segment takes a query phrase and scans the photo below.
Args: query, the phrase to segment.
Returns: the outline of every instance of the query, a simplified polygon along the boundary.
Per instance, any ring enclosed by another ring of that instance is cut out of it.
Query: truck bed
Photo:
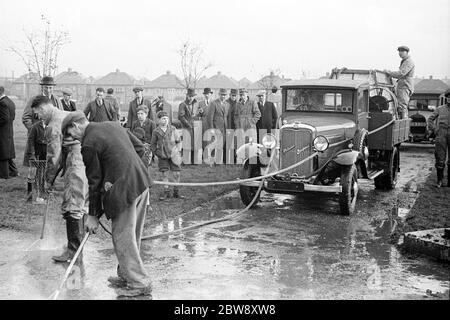
[[[368,143],[370,149],[388,150],[392,150],[394,146],[398,144],[409,140],[410,123],[411,119],[407,119],[402,119],[396,120],[390,125],[383,129],[379,131],[369,135]],[[388,113],[370,113],[369,128],[369,132],[373,131],[382,126],[390,122],[393,118],[392,114]]]

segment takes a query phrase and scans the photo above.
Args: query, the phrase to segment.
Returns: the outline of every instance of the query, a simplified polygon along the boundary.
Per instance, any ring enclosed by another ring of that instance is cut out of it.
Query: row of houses
[[[186,91],[182,79],[169,71],[153,80],[145,79],[136,79],[127,73],[117,69],[100,78],[96,79],[92,77],[85,77],[80,73],[69,68],[69,69],[55,76],[56,85],[54,90],[57,95],[61,95],[62,88],[68,88],[72,90],[73,94],[72,98],[82,105],[93,99],[95,95],[95,91],[97,87],[110,88],[114,88],[114,95],[122,106],[127,105],[134,97],[133,88],[137,86],[143,87],[145,97],[152,98],[159,96],[163,96],[170,103],[175,103],[184,100]],[[256,95],[257,91],[263,89],[268,89],[274,86],[278,86],[290,80],[272,73],[255,82],[252,82],[246,78],[240,80],[236,80],[223,74],[219,71],[214,75],[208,78],[205,76],[199,79],[196,86],[197,94],[201,95],[204,88],[211,88],[216,95],[219,88],[231,89],[246,88],[251,96]],[[28,73],[16,79],[13,79],[5,86],[10,95],[16,96],[23,101],[40,92],[38,74]],[[279,93],[273,97],[276,101],[281,99]]]

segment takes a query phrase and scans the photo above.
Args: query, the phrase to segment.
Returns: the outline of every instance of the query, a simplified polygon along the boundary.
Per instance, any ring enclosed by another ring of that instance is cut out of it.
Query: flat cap
[[[63,134],[64,136],[66,133],[67,128],[71,126],[74,122],[84,119],[86,119],[84,112],[80,111],[73,111],[75,112],[71,112],[63,119],[61,127],[61,130]]]
[[[63,94],[71,96],[72,94],[72,90],[68,89],[70,88],[65,88],[61,90],[63,91],[62,92]]]
[[[143,88],[141,87],[134,87],[133,90],[133,92],[143,91]]]
[[[239,89],[239,94],[248,93],[247,89],[243,88]]]
[[[222,87],[219,91],[219,95],[227,95],[227,90],[223,88]]]
[[[149,111],[148,107],[145,105],[141,105],[137,108],[136,112],[143,111],[146,113],[150,112]]]
[[[236,89],[231,89],[230,91],[230,95],[237,95],[238,94],[238,90]]]
[[[165,111],[160,111],[157,113],[157,117],[160,118],[164,117],[168,117],[168,113]]]
[[[398,51],[405,51],[409,52],[410,51],[409,47],[405,46],[399,46],[398,49]]]
[[[256,95],[257,96],[265,96],[266,94],[265,90],[259,90]]]

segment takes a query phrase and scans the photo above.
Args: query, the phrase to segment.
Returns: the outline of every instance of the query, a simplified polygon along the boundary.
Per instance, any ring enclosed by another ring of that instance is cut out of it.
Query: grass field
[[[22,165],[27,131],[21,121],[23,110],[23,104],[16,101],[16,118],[14,122],[14,133],[16,152],[16,157],[15,161],[20,173],[19,177],[6,180],[0,180],[0,228],[11,228],[26,231],[36,231],[40,229],[44,206],[25,202],[26,198],[27,178],[28,168]],[[171,199],[163,201],[158,200],[159,195],[163,190],[162,186],[153,186],[150,191],[150,201],[152,209],[147,216],[147,224],[159,223],[164,220],[177,216],[238,187],[236,185],[224,186],[192,188],[180,187],[180,194],[186,197],[186,199]],[[219,165],[211,167],[207,165],[190,165],[182,167],[181,178],[182,181],[196,182],[205,181],[217,181],[234,180],[239,176],[240,166],[236,165]],[[160,174],[155,168],[151,170],[153,180],[161,180]]]

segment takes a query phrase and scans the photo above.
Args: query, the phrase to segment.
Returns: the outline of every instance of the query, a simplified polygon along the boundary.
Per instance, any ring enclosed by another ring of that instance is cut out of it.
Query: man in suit
[[[206,121],[208,130],[214,130],[214,136],[218,143],[215,147],[215,150],[221,150],[216,155],[216,162],[222,163],[221,158],[222,160],[221,154],[223,154],[223,146],[225,145],[226,139],[227,120],[229,108],[228,102],[226,101],[227,93],[225,89],[219,89],[219,98],[213,101],[209,106],[208,111],[206,117]]]
[[[136,87],[132,89],[135,94],[135,99],[130,102],[129,105],[128,115],[126,127],[131,129],[132,128],[135,121],[137,121],[137,108],[142,105],[146,105],[149,111],[148,116],[149,119],[155,121],[155,116],[151,106],[152,105],[151,101],[143,97],[143,88],[141,87]]]
[[[210,88],[204,88],[203,94],[204,98],[204,100],[199,101],[198,105],[197,112],[194,112],[195,121],[196,120],[201,120],[202,122],[202,131],[204,132],[208,129],[206,117],[207,117],[208,111],[209,106],[211,103],[213,92]]]
[[[245,89],[239,89],[240,100],[237,104],[236,109],[234,115],[234,121],[236,129],[242,129],[245,134],[240,141],[237,146],[238,147],[245,142],[246,138],[252,138],[256,143],[257,135],[256,124],[261,117],[261,113],[255,101],[248,98],[248,91]]]
[[[4,93],[4,87],[0,86],[0,179],[6,179],[18,176],[18,171],[16,166],[13,160],[15,157],[15,152],[13,130],[13,122],[15,118],[15,105],[13,101],[7,97]]]
[[[196,95],[195,90],[191,88],[187,88],[186,99],[179,105],[178,112],[178,119],[181,123],[183,131],[183,160],[185,164],[191,164],[194,159],[194,118],[196,103],[195,97]],[[201,136],[201,133],[197,132],[195,136]]]
[[[70,99],[72,95],[72,91],[70,89],[66,88],[62,90],[63,96],[63,97],[61,100],[61,104],[63,108],[63,110],[68,111],[76,111],[76,105],[74,101]]]
[[[229,106],[228,116],[227,121],[227,128],[230,129],[235,129],[234,117],[235,109],[236,111],[237,100],[237,96],[238,92],[237,89],[231,89],[229,98],[226,101],[228,102]]]
[[[63,110],[61,102],[53,93],[54,86],[56,85],[54,81],[53,77],[48,76],[44,76],[41,80],[40,84],[41,88],[41,92],[40,94],[29,99],[24,109],[22,117],[22,121],[24,125],[27,129],[29,134],[31,128],[35,123],[39,121],[37,115],[33,113],[33,110],[31,109],[31,105],[34,99],[38,96],[44,96],[48,97],[51,101],[53,106],[59,110]],[[23,163],[24,166],[28,167],[29,165],[30,156],[29,152],[28,139],[27,140],[27,144],[25,148]]]
[[[118,260],[117,277],[111,277],[107,280],[117,287],[120,296],[150,295],[151,289],[150,280],[140,256],[140,247],[146,212],[146,207],[149,200],[149,187],[152,181],[142,160],[144,153],[144,146],[130,131],[123,128],[116,122],[90,123],[82,114],[75,112],[65,118],[62,127],[64,134],[82,142],[82,153],[89,185],[89,212],[85,224],[86,230],[95,234],[99,225],[99,219],[103,213],[112,221],[112,237],[114,249]]]
[[[96,89],[96,97],[94,101],[89,102],[87,106],[84,111],[84,113],[90,122],[97,122],[112,121],[116,119],[115,110],[111,106],[108,101],[103,98],[104,92],[103,88],[100,87]]]
[[[105,99],[110,105],[114,110],[116,116],[114,120],[115,121],[120,121],[121,114],[120,113],[120,106],[116,98],[113,96],[114,90],[113,88],[108,88],[107,91],[107,95],[106,93]]]
[[[258,101],[258,107],[261,113],[261,117],[258,121],[256,125],[257,129],[258,140],[260,143],[263,136],[260,136],[260,130],[262,130],[261,133],[265,131],[265,132],[270,133],[272,129],[276,129],[276,123],[278,118],[277,111],[275,105],[271,102],[266,100],[266,94],[265,90],[261,90],[257,93]]]

